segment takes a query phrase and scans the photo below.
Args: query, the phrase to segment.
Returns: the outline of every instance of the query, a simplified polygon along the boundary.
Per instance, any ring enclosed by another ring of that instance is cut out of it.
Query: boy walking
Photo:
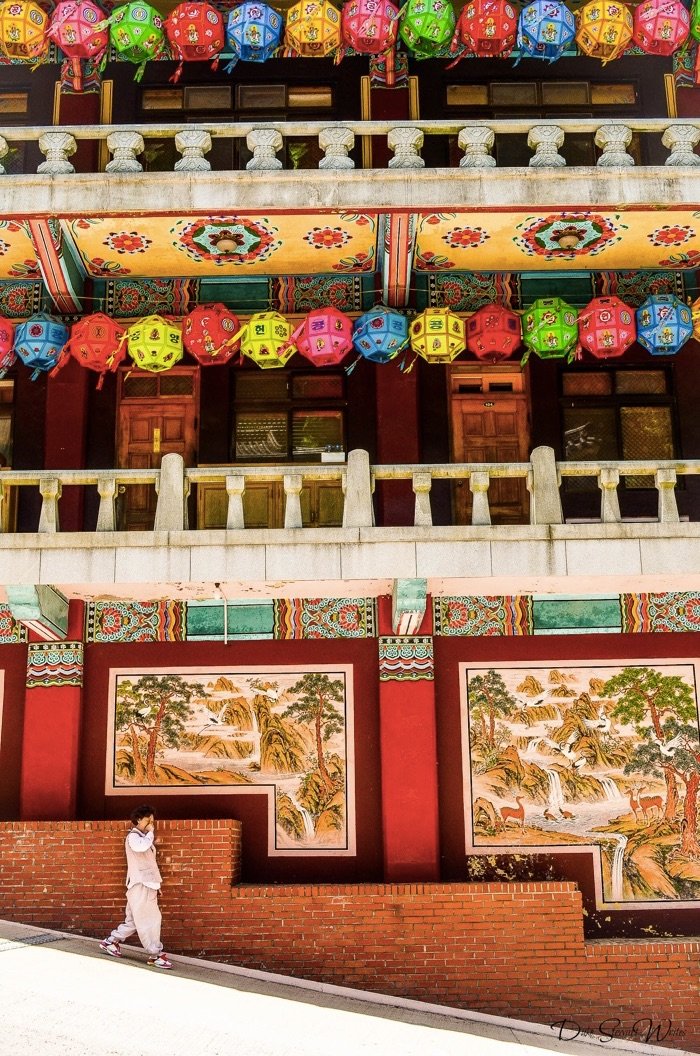
[[[149,955],[148,964],[163,969],[172,969],[172,964],[163,951],[160,935],[162,917],[158,902],[158,894],[162,880],[157,864],[154,842],[154,808],[147,803],[135,808],[131,815],[132,828],[126,837],[125,846],[127,865],[127,891],[125,921],[100,943],[100,949],[112,956],[121,956],[120,944],[136,932],[142,945]]]

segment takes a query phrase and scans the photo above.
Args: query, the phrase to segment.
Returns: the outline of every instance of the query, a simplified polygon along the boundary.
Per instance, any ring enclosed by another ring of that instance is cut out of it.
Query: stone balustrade
[[[362,137],[383,137],[392,153],[388,168],[421,168],[426,164],[420,154],[427,136],[455,139],[463,155],[457,164],[463,169],[493,168],[498,164],[492,152],[498,138],[516,135],[525,137],[533,155],[528,164],[535,169],[566,167],[564,154],[567,135],[590,134],[599,150],[596,166],[604,168],[631,167],[637,163],[628,149],[634,138],[653,136],[668,152],[663,163],[676,169],[700,166],[700,156],[694,152],[700,143],[700,121],[675,118],[651,119],[629,117],[623,120],[563,118],[552,121],[525,119],[478,121],[417,121],[407,122],[367,121],[320,122],[316,121],[199,123],[195,125],[145,124],[136,126],[0,127],[0,175],[6,171],[1,163],[13,144],[36,142],[45,159],[37,169],[42,175],[71,175],[75,168],[70,160],[81,141],[102,141],[112,156],[105,169],[111,174],[142,172],[142,156],[149,140],[173,140],[180,158],[173,167],[179,172],[200,172],[212,169],[207,157],[215,140],[237,140],[253,154],[243,167],[251,171],[275,172],[285,168],[280,155],[287,139],[300,137],[317,139],[320,152],[319,169],[351,170],[358,163],[349,155]]]
[[[682,476],[700,475],[700,461],[605,461],[557,462],[552,448],[541,447],[534,449],[528,463],[470,463],[386,465],[371,466],[366,450],[349,451],[347,463],[326,465],[233,466],[185,468],[181,455],[165,454],[160,470],[74,470],[24,471],[4,470],[0,471],[0,507],[8,498],[10,488],[37,488],[42,500],[37,529],[40,535],[60,532],[59,503],[64,486],[95,487],[100,499],[95,532],[115,532],[118,528],[116,509],[118,495],[131,485],[152,485],[158,493],[153,531],[187,532],[187,499],[193,487],[203,484],[220,484],[228,493],[226,531],[264,532],[246,526],[243,499],[247,486],[264,482],[281,484],[284,497],[284,529],[304,530],[300,495],[304,486],[312,482],[337,483],[345,495],[342,528],[375,528],[373,494],[384,481],[409,481],[415,496],[413,524],[410,528],[433,528],[431,493],[435,481],[467,482],[471,495],[471,528],[491,526],[490,484],[501,479],[522,480],[529,493],[529,525],[563,525],[561,493],[568,479],[592,478],[600,490],[600,524],[609,525],[622,522],[618,486],[627,477],[657,490],[657,523],[668,525],[680,522],[675,490]]]

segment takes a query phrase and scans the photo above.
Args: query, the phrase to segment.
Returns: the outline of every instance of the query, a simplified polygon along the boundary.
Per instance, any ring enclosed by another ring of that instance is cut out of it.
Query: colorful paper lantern
[[[415,54],[416,58],[428,58],[434,56],[450,44],[455,28],[455,16],[453,8],[449,0],[408,0],[400,13],[401,22],[400,31],[401,38]]]
[[[25,366],[33,370],[31,380],[35,380],[41,372],[48,372],[54,368],[69,337],[68,328],[49,315],[41,313],[33,316],[16,328],[15,335],[14,350]]]
[[[182,334],[180,326],[157,315],[151,315],[140,320],[130,326],[126,333],[128,353],[137,367],[150,372],[160,372],[168,370],[181,360],[183,355]]]
[[[266,4],[254,2],[244,2],[229,12],[226,33],[228,46],[234,54],[234,60],[227,68],[227,72],[238,60],[257,62],[263,62],[272,57],[280,45],[283,23],[281,15]]]
[[[316,366],[325,367],[338,365],[353,348],[352,329],[352,321],[343,313],[332,307],[311,310],[292,336],[292,341],[298,351]]]
[[[518,15],[516,10],[508,0],[470,0],[462,10],[456,26],[455,39],[467,51],[479,57],[497,56],[505,58],[509,56],[515,47],[518,24]],[[456,45],[451,50],[458,50]]]
[[[691,309],[673,295],[650,295],[636,311],[637,332],[637,340],[651,355],[675,355],[693,334],[693,325]]]
[[[140,81],[144,73],[146,62],[158,57],[164,48],[163,22],[158,12],[147,3],[136,0],[115,9],[108,20],[110,27],[110,41],[120,56],[138,66],[134,79]]]
[[[690,35],[696,40],[700,41],[700,0],[693,0],[690,12]]]
[[[70,355],[82,366],[100,374],[96,388],[101,390],[106,372],[115,372],[126,356],[124,344],[125,329],[105,314],[97,312],[85,317],[72,326],[70,337],[54,369],[51,373],[51,378],[62,368]]]
[[[409,330],[411,348],[427,362],[435,364],[449,363],[466,348],[466,334],[464,320],[446,308],[428,308],[417,315],[411,324]]]
[[[576,17],[577,27],[576,42],[581,52],[589,57],[602,59],[603,64],[618,57],[632,41],[634,22],[632,13],[626,5],[616,0],[591,0],[578,10]]]
[[[616,297],[599,297],[594,299],[578,314],[579,338],[581,346],[597,358],[604,359],[622,356],[636,338],[636,328],[633,310]]]
[[[0,317],[0,378],[4,377],[7,372],[16,362],[17,358],[14,348],[14,342],[15,328],[14,324],[4,317]]]
[[[99,64],[106,53],[109,41],[108,27],[104,25],[104,12],[91,0],[60,0],[53,12],[47,35],[58,47],[69,61],[70,73],[74,89],[80,92],[82,85],[81,59],[90,59]]]
[[[7,57],[35,62],[47,52],[49,44],[47,33],[49,26],[49,16],[39,5],[31,0],[8,0],[0,5],[0,48]]]
[[[296,350],[291,337],[291,326],[283,316],[274,310],[251,315],[249,322],[234,336],[240,339],[240,351],[263,369],[284,367]]]
[[[525,363],[533,351],[543,360],[565,358],[572,359],[576,349],[578,334],[576,310],[559,298],[542,298],[535,301],[531,307],[524,313],[522,320],[522,335],[526,350],[521,363]]]
[[[286,22],[285,43],[303,57],[325,57],[337,51],[341,44],[340,21],[340,11],[327,0],[301,0],[289,9]]]
[[[203,366],[219,365],[227,363],[238,352],[239,344],[234,338],[240,329],[240,322],[237,316],[222,304],[200,305],[189,313],[183,324],[183,340],[185,349]]]
[[[173,54],[179,61],[179,66],[171,79],[175,84],[180,77],[184,61],[211,61],[213,71],[218,67],[218,57],[225,43],[224,17],[209,3],[192,1],[178,4],[165,21],[165,29]]]
[[[676,51],[688,36],[690,25],[690,16],[688,11],[680,0],[645,0],[634,9],[634,42],[647,53],[667,56]]]
[[[554,61],[572,44],[575,34],[575,20],[571,11],[560,0],[535,0],[521,11],[519,19],[517,43],[522,52],[523,56]]]
[[[466,322],[466,348],[480,359],[495,363],[508,358],[517,350],[521,343],[521,318],[514,312],[500,305],[491,304],[480,307]]]
[[[353,345],[360,355],[369,361],[380,364],[387,363],[399,354],[408,344],[408,321],[405,315],[391,309],[378,306],[365,313],[356,320],[353,327]]]
[[[388,0],[349,0],[342,6],[341,19],[342,37],[344,44],[361,54],[380,55],[392,48],[396,44],[397,34],[397,21],[400,9]]]

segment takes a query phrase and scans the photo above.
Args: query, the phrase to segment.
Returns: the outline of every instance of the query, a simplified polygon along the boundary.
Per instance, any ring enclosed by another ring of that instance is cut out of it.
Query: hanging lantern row
[[[410,319],[399,311],[379,305],[353,320],[333,306],[311,310],[293,333],[290,322],[276,311],[254,313],[243,326],[237,316],[222,304],[200,305],[181,322],[151,314],[125,328],[103,313],[88,314],[70,329],[47,314],[37,314],[18,326],[0,317],[0,378],[19,360],[33,371],[32,380],[45,371],[54,377],[72,356],[81,366],[99,374],[98,389],[107,373],[115,371],[128,355],[137,367],[148,372],[164,372],[179,363],[185,350],[202,366],[226,365],[234,356],[247,357],[263,369],[284,367],[297,351],[316,367],[339,366],[354,349],[359,357],[380,365],[391,361],[408,348],[428,363],[447,364],[467,349],[479,359],[495,363],[512,357],[524,343],[523,364],[533,352],[541,359],[572,359],[584,350],[600,360],[621,357],[636,339],[651,355],[675,355],[693,335],[700,341],[700,297],[689,307],[673,295],[652,295],[635,311],[616,297],[596,297],[579,312],[560,298],[540,298],[521,314],[496,304],[486,304],[466,319],[447,308],[427,308]]]
[[[220,54],[226,47],[233,55],[232,65],[239,61],[265,62],[284,44],[302,57],[342,56],[348,48],[359,54],[383,55],[395,47],[398,35],[418,59],[459,52],[481,57],[508,57],[517,45],[521,56],[554,61],[575,43],[583,54],[606,62],[616,59],[633,43],[649,54],[668,56],[681,47],[689,34],[700,41],[700,0],[696,0],[690,14],[681,0],[645,0],[634,7],[618,0],[589,0],[574,13],[562,0],[534,0],[519,11],[507,0],[468,0],[456,22],[452,0],[408,0],[401,9],[391,0],[347,0],[340,8],[328,0],[302,0],[290,7],[285,18],[267,3],[245,0],[225,15],[207,0],[187,0],[178,4],[164,21],[153,5],[137,0],[117,6],[108,17],[93,0],[58,0],[50,16],[35,0],[4,0],[0,5],[0,51],[9,58],[34,63],[44,60],[52,41],[68,59],[74,85],[80,88],[80,60],[91,59],[104,66],[110,44],[120,58],[137,65],[136,80],[142,77],[146,62],[171,54],[180,63],[172,80],[178,80],[184,62],[207,61],[215,68]]]

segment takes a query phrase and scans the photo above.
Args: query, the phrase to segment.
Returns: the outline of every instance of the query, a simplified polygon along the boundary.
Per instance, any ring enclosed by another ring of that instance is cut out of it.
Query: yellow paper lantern
[[[302,0],[289,9],[287,14],[285,42],[300,55],[306,57],[325,57],[338,50],[341,44],[341,20],[340,11],[327,0]]]
[[[140,320],[130,326],[126,333],[128,351],[136,366],[149,372],[160,372],[168,370],[181,360],[183,355],[182,333],[180,325],[166,320],[158,315],[151,315]]]
[[[634,27],[634,21],[632,13],[626,5],[615,0],[591,0],[576,13],[577,25],[576,42],[580,50],[589,57],[602,59],[604,63],[617,58],[631,44]]]
[[[240,338],[240,348],[242,353],[263,369],[283,367],[295,353],[296,349],[291,339],[292,327],[279,312],[269,311],[252,315],[249,321],[233,339],[234,341]]]
[[[693,337],[700,342],[700,297],[699,297],[690,305],[693,329]]]
[[[39,5],[31,0],[8,0],[0,5],[0,47],[5,55],[11,58],[34,61],[38,59],[48,50],[49,44],[47,33],[49,26],[49,16]]]
[[[466,348],[466,329],[464,320],[446,308],[427,308],[415,318],[410,327],[410,340],[412,349],[427,362],[435,364],[449,363]]]

